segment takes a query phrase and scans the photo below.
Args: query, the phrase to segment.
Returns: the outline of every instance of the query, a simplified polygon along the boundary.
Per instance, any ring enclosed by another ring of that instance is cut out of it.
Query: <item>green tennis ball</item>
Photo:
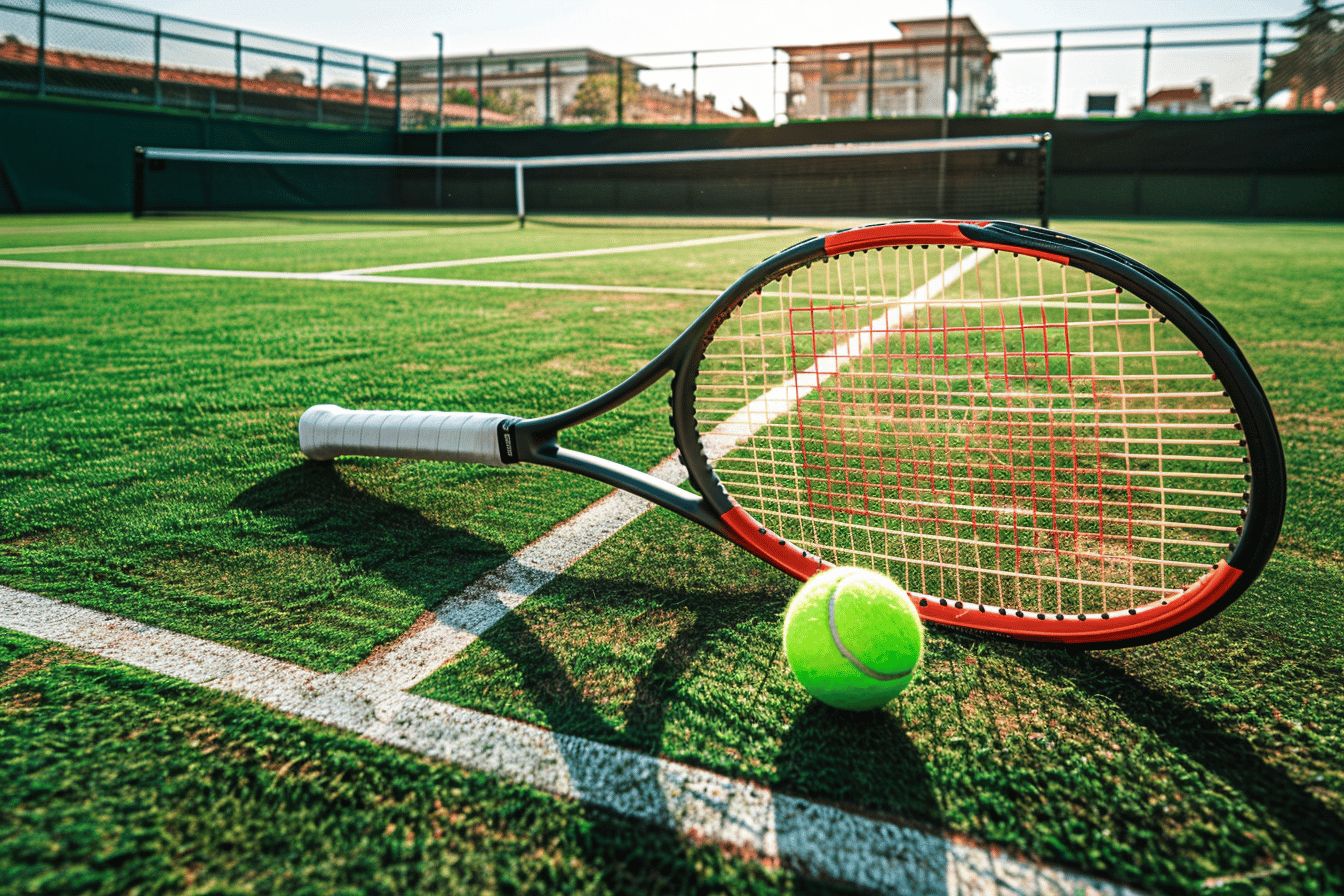
[[[881,707],[903,691],[913,679],[923,648],[923,628],[913,603],[902,587],[877,572],[853,567],[833,567],[814,576],[801,587],[789,605],[784,622],[784,648],[790,667],[809,694],[832,707],[848,710],[869,710]]]

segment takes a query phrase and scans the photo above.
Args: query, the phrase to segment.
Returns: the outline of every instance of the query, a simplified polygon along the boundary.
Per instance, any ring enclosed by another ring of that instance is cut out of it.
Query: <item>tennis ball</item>
[[[789,665],[801,684],[814,697],[830,706],[847,710],[868,710],[880,707],[902,692],[912,680],[923,649],[923,628],[913,603],[903,588],[878,572],[852,567],[833,567],[812,577],[799,590],[788,607],[784,623],[784,646]]]

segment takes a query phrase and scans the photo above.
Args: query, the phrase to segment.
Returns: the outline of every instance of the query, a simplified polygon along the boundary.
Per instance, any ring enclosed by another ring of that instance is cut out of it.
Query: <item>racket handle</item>
[[[512,419],[509,415],[465,412],[354,410],[327,404],[314,406],[303,413],[298,424],[300,448],[303,454],[314,460],[329,460],[342,455],[356,455],[467,462],[498,466],[505,465],[500,452],[499,429],[501,422]]]

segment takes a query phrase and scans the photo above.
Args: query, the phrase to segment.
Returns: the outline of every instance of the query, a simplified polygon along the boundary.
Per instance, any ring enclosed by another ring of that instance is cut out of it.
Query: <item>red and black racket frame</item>
[[[506,463],[531,462],[580,474],[635,494],[705,527],[801,581],[830,564],[758,523],[725,492],[702,448],[694,401],[697,369],[718,326],[751,296],[792,271],[817,261],[874,248],[913,246],[984,248],[1047,260],[1096,274],[1129,292],[1178,329],[1200,350],[1239,418],[1245,454],[1246,506],[1242,523],[1225,556],[1185,590],[1138,608],[1094,614],[1036,613],[961,600],[954,596],[916,598],[922,618],[937,624],[1042,644],[1099,648],[1131,646],[1171,637],[1211,618],[1247,589],[1267,563],[1279,534],[1286,503],[1286,478],[1282,449],[1269,402],[1241,351],[1222,325],[1194,298],[1159,273],[1103,246],[1043,228],[1007,222],[925,221],[873,225],[806,239],[760,262],[724,291],[679,337],[640,370],[603,394],[563,412],[537,418],[504,420],[499,429],[500,455]],[[670,420],[679,454],[695,492],[679,488],[649,474],[597,456],[560,447],[558,433],[610,411],[653,385],[671,373]]]

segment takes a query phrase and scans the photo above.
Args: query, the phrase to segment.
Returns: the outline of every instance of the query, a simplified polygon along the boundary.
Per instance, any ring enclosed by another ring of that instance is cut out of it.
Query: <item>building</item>
[[[582,83],[593,73],[615,73],[618,61],[615,57],[587,48],[562,48],[504,54],[446,56],[443,60],[445,101],[472,108],[467,121],[474,121],[478,73],[480,77],[483,119],[489,117],[488,123],[534,124],[559,120],[563,109],[572,104]],[[410,108],[427,109],[434,107],[438,73],[438,59],[432,56],[401,60],[403,102]]]
[[[949,109],[956,114],[986,114],[993,109],[993,63],[996,56],[970,16],[952,18],[949,74],[944,65],[947,52],[947,19],[892,21],[900,38],[856,43],[777,47],[788,56],[788,116],[817,119],[855,117],[940,116],[943,112],[943,90],[946,85],[953,95]]]
[[[472,110],[465,120],[447,116],[453,123],[473,122],[479,84],[482,123],[538,124],[611,122],[617,119],[616,92],[620,89],[620,119],[627,122],[694,121],[701,122],[755,121],[754,115],[730,114],[717,108],[715,95],[692,96],[690,91],[664,88],[641,81],[640,75],[648,67],[589,48],[579,47],[480,55],[459,55],[443,57],[445,101]],[[401,60],[402,100],[405,108],[426,112],[434,107],[438,60],[433,56]]]
[[[1212,83],[1208,80],[1201,80],[1195,86],[1163,87],[1149,94],[1144,111],[1156,113],[1179,114],[1207,114],[1213,112],[1212,93]]]

